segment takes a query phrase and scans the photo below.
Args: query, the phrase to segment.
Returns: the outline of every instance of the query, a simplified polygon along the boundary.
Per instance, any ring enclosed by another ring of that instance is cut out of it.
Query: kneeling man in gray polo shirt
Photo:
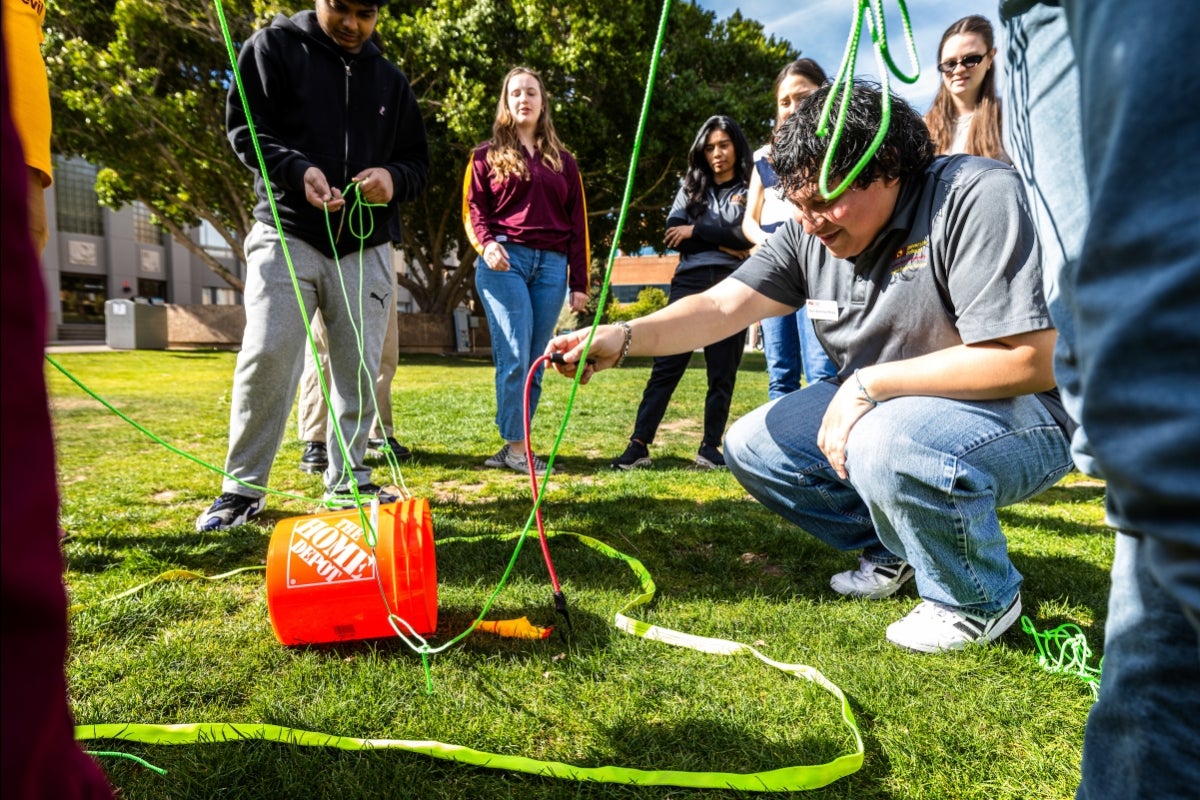
[[[881,95],[876,86],[856,82],[828,175],[829,200],[819,189],[821,169],[833,137],[815,135],[829,87],[812,94],[776,135],[774,158],[781,189],[797,208],[790,220],[729,278],[709,290],[630,323],[597,328],[582,381],[632,355],[665,355],[691,351],[763,319],[805,307],[839,374],[767,404],[736,422],[725,437],[726,459],[732,473],[756,499],[800,528],[839,550],[859,552],[859,567],[831,576],[832,590],[851,597],[884,599],[913,577],[922,603],[887,629],[887,639],[904,648],[928,652],[993,641],[1020,617],[1020,576],[1009,557],[996,508],[1028,499],[1057,482],[1071,467],[1067,419],[1054,385],[1052,354],[1056,336],[1043,296],[1039,249],[1019,175],[1000,162],[968,156],[936,157],[922,118],[906,102],[892,96],[890,126],[879,148],[839,195],[881,127]],[[587,330],[552,339],[547,351],[563,355],[562,374],[575,375]],[[839,97],[829,119],[838,119]]]

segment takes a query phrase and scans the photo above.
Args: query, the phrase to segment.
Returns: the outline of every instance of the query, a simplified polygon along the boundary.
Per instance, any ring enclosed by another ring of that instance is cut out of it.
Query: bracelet
[[[866,389],[859,376],[859,371],[857,368],[853,373],[858,389],[858,397],[867,401],[874,408],[879,405],[879,402],[872,398]]]
[[[624,339],[621,354],[613,368],[620,368],[625,361],[629,351],[632,339],[632,330],[630,324],[625,321],[618,321],[615,324],[623,329],[624,335]]]

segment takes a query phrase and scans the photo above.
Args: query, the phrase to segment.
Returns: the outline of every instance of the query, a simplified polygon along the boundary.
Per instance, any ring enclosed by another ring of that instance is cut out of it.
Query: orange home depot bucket
[[[359,512],[355,509],[286,519],[276,525],[269,544],[266,569],[267,603],[271,623],[278,640],[287,646],[395,636],[388,619],[389,609],[422,635],[435,632],[437,621],[436,567],[430,508],[425,499],[410,499],[380,506],[374,558],[365,537]],[[405,625],[397,623],[402,633],[411,633]]]

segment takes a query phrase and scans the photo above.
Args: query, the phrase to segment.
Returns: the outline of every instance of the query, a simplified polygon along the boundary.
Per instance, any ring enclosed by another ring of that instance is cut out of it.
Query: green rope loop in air
[[[889,73],[893,73],[904,83],[913,83],[920,77],[920,69],[907,8],[904,0],[897,0],[902,19],[909,58],[915,70],[911,76],[902,72],[892,59],[887,43],[886,24],[881,0],[858,0],[851,31],[841,65],[828,93],[818,125],[817,136],[829,136],[828,123],[834,101],[841,88],[841,103],[832,139],[823,161],[819,179],[819,189],[825,200],[833,200],[847,190],[874,156],[885,137],[890,125],[891,105]],[[840,143],[853,89],[853,72],[857,60],[858,46],[864,17],[870,29],[878,69],[881,75],[882,93],[882,116],[880,128],[864,154],[833,191],[828,188],[829,174],[835,153]]]
[[[83,724],[75,727],[76,740],[120,740],[152,745],[174,745],[239,741],[273,741],[302,746],[330,747],[350,751],[401,750],[455,762],[569,780],[622,784],[731,789],[760,792],[798,791],[822,787],[861,769],[866,748],[849,701],[840,688],[811,666],[774,661],[748,645],[732,641],[693,635],[640,621],[628,616],[633,610],[653,602],[657,590],[652,577],[639,560],[589,536],[565,531],[547,531],[547,537],[568,536],[605,557],[623,561],[638,579],[639,591],[614,614],[613,625],[631,636],[711,654],[727,656],[750,655],[769,666],[812,683],[832,695],[839,704],[842,720],[853,743],[853,749],[823,764],[791,766],[751,773],[670,770],[648,770],[615,766],[588,767],[484,751],[429,740],[371,739],[337,735],[266,724],[213,722],[189,724]],[[439,548],[453,544],[522,538],[523,532],[496,536],[446,538],[436,542]],[[423,661],[431,651],[419,650]]]

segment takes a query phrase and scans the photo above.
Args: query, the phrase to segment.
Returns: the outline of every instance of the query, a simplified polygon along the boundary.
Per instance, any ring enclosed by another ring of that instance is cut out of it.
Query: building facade
[[[50,236],[42,261],[47,297],[50,341],[103,341],[105,337],[105,302],[111,298],[179,305],[241,305],[242,294],[231,287],[199,257],[152,221],[152,214],[140,201],[114,212],[100,205],[95,188],[98,167],[82,159],[54,156],[54,183],[46,192],[47,218]],[[215,230],[206,223],[190,233],[207,253],[244,281],[245,267]],[[396,299],[399,312],[416,311],[412,296],[402,289]],[[399,251],[394,253],[397,271],[404,272]]]

